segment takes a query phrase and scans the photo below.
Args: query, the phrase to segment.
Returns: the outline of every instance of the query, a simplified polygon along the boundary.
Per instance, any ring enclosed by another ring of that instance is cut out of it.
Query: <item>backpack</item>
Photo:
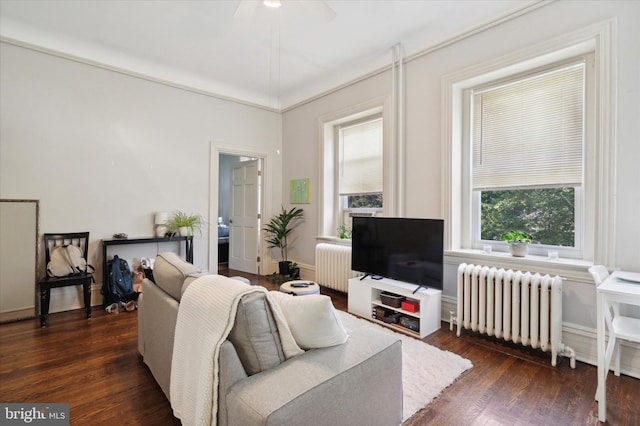
[[[50,255],[50,260],[47,266],[47,274],[51,277],[64,277],[84,273],[93,273],[94,269],[92,266],[87,264],[86,259],[83,258],[81,250],[76,245],[62,245],[54,248]],[[87,269],[91,267],[91,271]]]
[[[108,262],[108,269],[109,273],[107,282],[103,283],[102,293],[104,297],[104,304],[109,305],[113,303],[130,301],[131,300],[137,300],[138,294],[133,289],[133,279],[131,270],[127,261],[115,255],[113,259]]]

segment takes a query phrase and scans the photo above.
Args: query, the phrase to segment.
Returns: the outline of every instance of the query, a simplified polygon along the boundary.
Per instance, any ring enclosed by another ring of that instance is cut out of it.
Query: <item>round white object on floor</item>
[[[303,295],[318,294],[320,293],[320,286],[316,283],[311,281],[301,280],[294,280],[283,283],[280,287],[280,292],[286,293],[299,296]]]
[[[242,282],[246,284],[250,285],[250,280],[244,277],[239,276],[235,276],[233,277],[229,277],[231,278]]]

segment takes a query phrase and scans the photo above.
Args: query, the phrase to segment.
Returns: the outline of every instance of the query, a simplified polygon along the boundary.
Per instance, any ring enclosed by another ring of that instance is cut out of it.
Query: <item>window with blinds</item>
[[[480,219],[474,227],[479,240],[500,240],[503,233],[514,230],[527,232],[533,235],[535,243],[540,245],[577,248],[576,234],[583,176],[585,129],[586,58],[575,61],[525,75],[477,88],[471,91],[470,114],[471,167],[470,188],[476,194],[473,208]]]
[[[557,186],[580,186],[582,181],[584,125],[584,110],[585,64],[581,62],[494,87],[473,91],[473,102],[472,151],[473,155],[472,174],[472,186],[473,190],[527,188]]]
[[[350,229],[350,216],[360,211],[366,211],[372,213],[382,210],[383,178],[383,119],[381,115],[377,114],[359,120],[342,124],[337,126],[338,156],[338,162],[339,178],[337,183],[340,209],[341,225]]]
[[[382,117],[371,120],[339,127],[339,139],[340,143],[339,152],[340,157],[339,164],[340,175],[339,184],[339,195],[357,195],[381,193],[383,186],[383,140]]]

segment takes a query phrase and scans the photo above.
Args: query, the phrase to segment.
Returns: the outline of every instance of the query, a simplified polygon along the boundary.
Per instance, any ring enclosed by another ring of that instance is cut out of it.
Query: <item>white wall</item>
[[[211,143],[245,150],[269,153],[272,184],[281,188],[281,157],[275,153],[281,149],[281,117],[279,113],[198,94],[55,56],[1,42],[0,52],[0,198],[40,199],[40,232],[91,231],[90,263],[99,267],[97,277],[102,277],[100,240],[124,231],[131,237],[153,236],[153,212],[181,210],[203,214],[215,225],[218,211],[210,212],[211,200],[210,173],[217,173],[217,164],[210,166]],[[195,238],[195,264],[204,270],[216,267],[209,264],[209,234],[207,229]],[[280,190],[268,203],[280,206]]]
[[[640,2],[592,1],[587,2],[557,1],[517,18],[410,61],[406,67],[406,217],[442,217],[444,167],[442,163],[442,78],[447,74],[515,52],[605,20],[615,19],[617,28],[617,120],[615,124],[617,131],[616,150],[615,263],[612,267],[640,271],[640,228],[637,219],[640,208],[640,193],[638,189],[637,166],[640,162],[640,146],[637,139],[640,134],[640,55],[638,49],[640,45]],[[388,72],[362,81],[286,112],[283,116],[283,149],[284,155],[283,186],[291,179],[307,176],[318,181],[318,121],[320,117],[380,96],[391,96],[391,76]],[[581,347],[579,357],[593,360],[595,344],[592,340],[595,330],[595,289],[585,267],[571,271],[558,271],[543,264],[537,265],[540,272],[559,273],[570,278],[565,281],[564,314],[565,331],[570,330],[576,335],[587,334],[587,342],[574,342]],[[318,196],[314,194],[312,204],[306,209],[308,222],[299,231],[299,240],[290,256],[300,263],[315,264],[313,249],[317,234]],[[456,298],[456,265],[466,258],[449,256],[446,260],[443,316]],[[640,350],[635,359],[626,361],[640,367]],[[308,143],[314,143],[312,150],[308,148]]]

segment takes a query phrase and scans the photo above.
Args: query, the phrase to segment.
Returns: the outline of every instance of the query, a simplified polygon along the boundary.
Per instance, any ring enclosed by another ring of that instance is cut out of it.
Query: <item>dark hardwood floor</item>
[[[41,328],[36,319],[0,325],[0,402],[62,402],[70,404],[71,425],[129,424],[134,425],[179,425],[179,421],[173,417],[170,405],[137,352],[137,316],[135,312],[108,314],[97,306],[92,318],[86,321],[83,309],[50,315],[47,328]],[[424,339],[428,343],[470,359],[475,366],[463,374],[432,403],[406,422],[406,426],[425,425],[597,425],[597,404],[593,398],[596,388],[596,368],[578,361],[576,370],[570,369],[568,360],[562,358],[557,368],[550,366],[550,355],[497,342],[488,338],[465,333],[458,339],[445,322],[440,330]],[[610,374],[607,383],[608,407],[608,425],[640,425],[640,380],[625,376],[617,377]],[[323,289],[323,293],[331,296],[337,309],[347,310],[346,294]],[[254,283],[273,289],[277,287],[266,278],[224,270],[222,274],[247,276]]]

